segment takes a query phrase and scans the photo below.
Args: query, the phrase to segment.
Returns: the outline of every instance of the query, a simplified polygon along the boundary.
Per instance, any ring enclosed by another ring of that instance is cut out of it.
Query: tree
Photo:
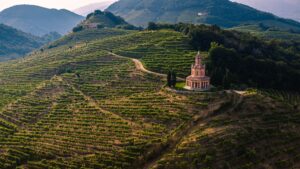
[[[91,13],[87,15],[86,19],[90,19],[94,14],[95,13]]]
[[[177,80],[176,73],[173,71],[169,70],[167,76],[167,83],[168,87],[175,87],[177,82]]]
[[[94,15],[102,15],[104,13],[100,10],[95,10],[94,13]]]
[[[103,29],[104,27],[104,25],[100,24],[98,24],[97,27],[97,29]]]
[[[77,26],[73,28],[73,32],[78,32],[83,30],[83,26]]]
[[[148,30],[157,30],[158,28],[156,24],[157,23],[151,22],[149,22],[148,25]]]
[[[173,70],[172,72],[171,75],[171,86],[174,87],[176,86],[177,80],[176,74]]]
[[[167,83],[168,87],[171,87],[172,84],[171,83],[172,74],[170,70],[169,69],[167,76]]]

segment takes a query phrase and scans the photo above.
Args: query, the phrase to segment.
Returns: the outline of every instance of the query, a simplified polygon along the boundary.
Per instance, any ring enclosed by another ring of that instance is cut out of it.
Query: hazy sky
[[[265,11],[270,12],[279,16],[284,17],[296,19],[300,21],[300,0],[231,0],[234,1],[239,2],[257,8],[257,9]]]
[[[0,10],[2,10],[8,7],[19,4],[32,4],[41,6],[49,8],[55,8],[59,9],[63,8],[71,10],[87,5],[92,3],[110,1],[108,0],[0,0]]]

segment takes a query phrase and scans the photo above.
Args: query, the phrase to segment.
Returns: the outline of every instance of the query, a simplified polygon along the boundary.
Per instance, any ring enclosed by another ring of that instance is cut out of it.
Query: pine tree
[[[171,78],[171,86],[174,87],[176,86],[177,80],[176,74],[177,73],[173,72],[170,74],[172,75]]]

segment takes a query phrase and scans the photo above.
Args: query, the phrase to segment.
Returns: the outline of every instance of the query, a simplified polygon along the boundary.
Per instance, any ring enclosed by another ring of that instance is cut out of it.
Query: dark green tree
[[[171,86],[174,87],[176,86],[177,80],[176,74],[173,70],[172,72],[171,75]]]
[[[148,30],[157,30],[158,28],[157,24],[153,22],[149,22],[148,25]]]
[[[77,26],[73,28],[73,32],[78,32],[83,30],[83,26]]]
[[[170,70],[169,69],[167,76],[167,83],[168,87],[171,87],[172,86],[171,82],[172,74]]]

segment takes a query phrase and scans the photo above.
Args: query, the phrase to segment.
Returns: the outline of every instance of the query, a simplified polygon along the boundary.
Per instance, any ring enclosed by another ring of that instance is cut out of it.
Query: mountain
[[[35,49],[50,41],[49,39],[40,38],[20,31],[8,26],[1,24],[0,25],[0,61],[3,61],[16,58],[25,55],[25,54],[30,52]]]
[[[222,27],[232,27],[247,23],[253,23],[262,22],[271,26],[275,26],[284,29],[291,29],[300,30],[300,23],[292,20],[284,19],[277,17],[272,14],[260,11],[245,5],[229,1],[230,0],[186,0],[183,4],[181,0],[120,0],[111,5],[107,10],[112,12],[117,15],[124,17],[130,23],[145,27],[150,21],[157,22],[161,22],[174,23],[183,22],[199,24],[199,23],[216,24]]]
[[[30,33],[37,36],[42,36],[51,32],[56,32],[60,34],[65,34],[68,32],[83,19],[83,17],[64,9],[59,10],[55,9],[49,9],[37,6],[29,5],[19,5],[3,10],[0,14],[0,22],[18,29],[24,32]]]
[[[190,43],[190,37],[180,32],[170,29],[135,31],[113,33],[116,29],[90,29],[72,33],[67,36],[73,36],[68,44],[68,38],[62,37],[66,41],[53,48],[49,48],[38,51],[24,58],[0,64],[0,169],[31,168],[70,168],[107,169],[116,168],[121,169],[151,168],[158,169],[241,168],[253,169],[262,168],[299,168],[300,164],[300,132],[299,95],[285,91],[270,91],[250,90],[243,92],[227,91],[196,92],[176,90],[165,87],[166,77],[156,73],[165,73],[173,68],[179,77],[190,74],[190,67],[197,52]],[[250,52],[257,46],[270,51],[270,55],[278,54],[283,58],[257,58],[262,64],[260,68],[254,65],[244,73],[251,74],[256,68],[261,69],[271,60],[279,60],[277,64],[270,63],[274,66],[284,66],[283,61],[291,61],[297,68],[297,56],[288,56],[278,51],[283,49],[268,45],[262,45],[258,39],[234,32],[220,30],[215,27],[205,27],[225,36],[226,44]],[[219,64],[222,66],[236,56],[230,55],[233,49],[229,49],[225,56],[221,55]],[[204,37],[202,44],[207,40],[206,36],[215,35],[200,28],[202,32],[199,41]],[[210,52],[202,52],[204,58],[210,57]],[[150,71],[142,70],[138,60]],[[281,74],[282,79],[291,74]],[[85,38],[77,41],[76,37]],[[272,68],[269,73],[275,73]],[[254,53],[260,53],[257,49]],[[299,79],[295,76],[294,81]]]
[[[113,13],[107,11],[103,12],[100,10],[96,10],[96,11],[87,15],[86,20],[85,20],[78,25],[78,26],[73,29],[74,32],[79,31],[80,31],[83,29],[93,29],[112,28],[120,28],[132,30],[134,29],[138,29],[138,28],[128,23],[122,18],[113,14]]]
[[[110,5],[117,0],[108,0],[110,1],[105,1],[97,3],[90,4],[76,9],[72,11],[80,15],[85,16],[91,13],[96,10],[102,10],[102,11],[104,10]]]

